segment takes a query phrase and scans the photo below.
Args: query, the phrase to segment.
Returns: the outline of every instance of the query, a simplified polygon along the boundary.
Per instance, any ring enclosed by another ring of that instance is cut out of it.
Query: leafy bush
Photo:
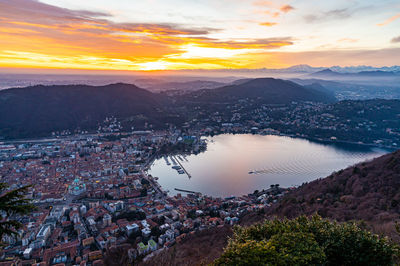
[[[367,231],[363,230],[354,223],[338,223],[323,219],[318,214],[310,218],[302,216],[292,220],[284,219],[267,220],[263,224],[259,224],[248,227],[235,227],[233,238],[229,240],[228,244],[220,258],[214,261],[214,265],[394,265],[398,252],[398,246],[392,243],[386,238],[382,238]]]

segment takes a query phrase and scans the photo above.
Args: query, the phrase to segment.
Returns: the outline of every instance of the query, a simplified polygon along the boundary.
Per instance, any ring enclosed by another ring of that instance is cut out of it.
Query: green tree
[[[0,211],[2,214],[3,218],[0,223],[0,241],[4,235],[18,236],[17,230],[21,228],[22,224],[17,221],[11,218],[15,215],[25,215],[34,209],[36,207],[31,203],[30,199],[26,199],[25,196],[30,186],[24,186],[20,188],[13,190],[8,190],[8,184],[0,183]]]
[[[398,246],[390,242],[387,238],[383,238],[361,229],[354,223],[335,223],[316,215],[310,218],[302,216],[292,220],[284,219],[267,220],[263,224],[259,224],[248,227],[235,227],[233,237],[229,241],[221,257],[215,261],[213,265],[394,265],[400,252]]]

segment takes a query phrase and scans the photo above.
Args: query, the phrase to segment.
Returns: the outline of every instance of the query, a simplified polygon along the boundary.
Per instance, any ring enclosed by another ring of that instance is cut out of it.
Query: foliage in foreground
[[[22,225],[17,221],[11,219],[12,216],[17,215],[24,215],[35,209],[35,205],[31,204],[30,200],[25,198],[26,193],[30,186],[24,186],[20,188],[13,190],[8,191],[8,185],[4,183],[0,183],[0,212],[3,218],[0,221],[0,242],[4,235],[16,236],[17,232],[16,230],[20,229]]]
[[[267,220],[263,223],[244,228],[239,226],[234,228],[234,234],[220,258],[214,261],[213,265],[393,265],[398,255],[398,246],[392,243],[386,238],[382,238],[360,228],[354,223],[338,223],[323,219],[318,214],[310,218],[302,216],[292,220],[284,219]]]

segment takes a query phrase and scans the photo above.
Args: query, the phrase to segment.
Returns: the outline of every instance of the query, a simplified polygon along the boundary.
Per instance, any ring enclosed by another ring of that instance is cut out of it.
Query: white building
[[[30,259],[33,249],[31,248],[26,248],[23,253],[23,257],[26,259]]]
[[[38,241],[39,240],[43,240],[46,241],[48,237],[49,237],[51,233],[51,229],[49,225],[44,225],[39,231],[39,232],[36,237]]]
[[[127,225],[126,228],[126,230],[129,236],[131,234],[134,232],[137,232],[139,230],[139,226],[137,224],[133,223],[131,225]]]

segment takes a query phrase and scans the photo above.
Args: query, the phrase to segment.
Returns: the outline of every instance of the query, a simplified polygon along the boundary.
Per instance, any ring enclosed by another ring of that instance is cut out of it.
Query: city
[[[147,170],[156,156],[161,156],[162,147],[178,145],[186,139],[177,130],[173,132],[134,132],[120,136],[114,141],[106,141],[107,134],[120,134],[116,133],[100,133],[89,136],[77,135],[43,142],[0,145],[0,175],[13,189],[23,184],[32,186],[27,197],[33,200],[37,208],[31,215],[17,218],[23,225],[18,238],[4,237],[3,242],[8,244],[1,256],[2,261],[20,262],[24,265],[43,262],[47,265],[61,263],[102,265],[102,259],[107,248],[124,244],[131,259],[142,258],[157,250],[167,248],[182,240],[188,234],[211,227],[236,224],[244,214],[261,210],[267,207],[279,197],[285,194],[286,189],[271,187],[266,190],[239,197],[215,198],[199,193],[188,193],[184,195],[169,196],[157,182],[157,178],[147,174]],[[192,137],[190,145],[193,152],[205,145],[199,137]]]

